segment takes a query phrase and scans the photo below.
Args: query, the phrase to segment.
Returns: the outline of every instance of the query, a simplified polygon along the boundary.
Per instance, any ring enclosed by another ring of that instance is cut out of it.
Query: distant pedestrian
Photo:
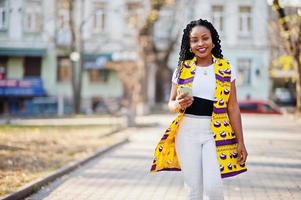
[[[202,200],[204,196],[211,200],[220,200],[224,199],[222,178],[234,176],[243,172],[247,171],[246,160],[248,154],[244,143],[240,112],[236,96],[236,89],[235,84],[236,74],[227,60],[223,58],[219,36],[216,30],[211,23],[206,20],[200,19],[195,21],[191,21],[186,27],[183,33],[178,67],[173,74],[171,91],[168,105],[171,111],[178,112],[177,116],[167,129],[156,148],[153,162],[151,172],[166,171],[177,171],[182,170],[184,178],[184,185],[187,192],[187,199],[192,200]]]

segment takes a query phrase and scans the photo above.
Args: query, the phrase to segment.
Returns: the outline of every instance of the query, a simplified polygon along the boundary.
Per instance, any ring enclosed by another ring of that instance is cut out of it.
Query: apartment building
[[[181,24],[180,30],[183,30],[188,22],[199,18],[206,19],[212,22],[220,35],[222,48],[224,57],[228,59],[233,67],[236,71],[238,76],[236,82],[238,98],[239,100],[248,99],[258,99],[265,100],[269,98],[270,83],[268,70],[269,62],[268,31],[268,16],[269,8],[267,1],[257,0],[197,0],[190,4],[186,2],[186,10],[184,10],[182,6],[179,11],[181,14],[178,18],[178,24]],[[177,66],[178,54],[180,47],[180,37],[179,42],[174,54],[170,60],[170,68],[173,69]]]
[[[0,0],[0,113],[22,113],[28,102],[37,97],[60,97],[70,102],[72,97],[70,48],[71,40],[71,34],[69,22],[70,17],[68,6],[64,0]],[[134,38],[137,14],[137,7],[143,5],[138,1],[81,0],[76,0],[74,9],[76,13],[74,17],[77,27],[82,26],[84,50],[84,65],[82,99],[82,106],[84,110],[94,109],[102,98],[116,98],[122,96],[122,84],[114,71],[103,68],[106,62],[118,59],[127,59],[119,55],[125,53],[135,51],[136,46]]]
[[[23,112],[25,104],[38,96],[59,97],[71,102],[72,97],[70,47],[71,37],[68,6],[64,0],[0,0],[0,113],[14,113]],[[256,0],[193,0],[189,1],[179,0],[177,6],[164,9],[160,21],[155,27],[155,39],[159,45],[164,46],[167,37],[171,37],[169,26],[174,25],[174,34],[178,30],[181,34],[186,24],[191,20],[202,18],[210,20],[218,30],[221,36],[223,53],[235,69],[238,76],[236,80],[238,99],[267,99],[269,95],[270,82],[268,73],[269,53],[267,36],[268,6],[266,1]],[[147,13],[148,1],[136,0],[77,0],[75,4],[75,18],[76,26],[82,26],[84,50],[84,65],[82,97],[82,104],[83,110],[94,110],[102,98],[117,98],[122,96],[123,92],[122,84],[116,72],[104,68],[105,62],[128,58],[122,54],[137,51],[137,44],[135,38],[141,17]],[[155,93],[155,77],[156,69],[149,70],[148,95],[149,101],[154,105]],[[169,68],[174,69],[177,65],[181,37],[169,61]],[[169,87],[164,84],[166,89],[166,98],[169,94]],[[173,15],[174,8],[177,14]]]

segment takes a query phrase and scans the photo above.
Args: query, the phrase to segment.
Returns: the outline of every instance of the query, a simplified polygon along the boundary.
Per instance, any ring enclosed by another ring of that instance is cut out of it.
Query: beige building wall
[[[10,79],[19,79],[23,78],[23,72],[24,74],[23,67],[23,58],[21,57],[10,57],[8,60],[7,74],[7,78]]]

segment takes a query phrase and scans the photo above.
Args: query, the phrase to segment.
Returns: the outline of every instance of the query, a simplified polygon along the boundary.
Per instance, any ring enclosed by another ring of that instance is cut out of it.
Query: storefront
[[[1,47],[0,50],[0,114],[20,114],[26,112],[26,102],[31,100],[32,98],[37,97],[43,96],[46,94],[43,86],[41,78],[42,64],[42,60],[46,53],[46,49],[32,48],[13,48]]]
[[[30,106],[27,106],[30,101],[35,97],[39,97],[44,96],[46,95],[45,91],[43,87],[42,80],[38,78],[29,78],[27,79],[18,80],[16,79],[12,79],[0,80],[0,113],[1,115],[6,114],[10,114],[17,115],[26,113],[30,111]]]

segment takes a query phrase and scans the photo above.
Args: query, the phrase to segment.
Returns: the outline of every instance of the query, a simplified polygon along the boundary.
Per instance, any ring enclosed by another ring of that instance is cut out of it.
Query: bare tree
[[[117,74],[121,81],[123,86],[123,99],[122,103],[125,108],[127,108],[126,113],[125,112],[127,119],[127,124],[130,128],[136,125],[136,120],[135,122],[136,114],[136,108],[137,104],[141,102],[142,97],[141,96],[141,75],[139,67],[137,63],[138,62],[129,61],[125,61],[113,62],[109,61],[106,65],[106,69],[107,68],[111,69],[117,72]]]
[[[144,93],[143,97],[144,102],[147,102],[147,98],[148,66],[152,64],[156,66],[156,84],[156,91],[157,101],[163,101],[164,92],[164,88],[162,87],[162,83],[167,80],[170,75],[170,71],[167,64],[170,56],[173,50],[178,38],[178,34],[175,35],[171,34],[173,31],[173,26],[170,26],[170,30],[165,30],[172,36],[168,39],[166,47],[162,50],[157,48],[154,35],[154,30],[156,22],[160,19],[160,12],[164,7],[168,6],[172,6],[173,13],[170,19],[171,23],[176,19],[176,11],[175,7],[176,3],[176,0],[150,0],[150,10],[148,15],[143,25],[139,31],[138,38],[137,38],[139,46],[139,54],[142,61],[141,63],[143,71],[142,73],[144,77],[143,79],[142,86]]]
[[[67,0],[67,1],[69,5],[69,24],[71,35],[70,51],[70,55],[75,54],[73,55],[78,56],[78,60],[76,61],[72,60],[72,67],[71,71],[72,75],[72,80],[73,102],[73,112],[76,113],[80,113],[81,102],[82,84],[82,76],[84,69],[84,65],[83,60],[84,52],[83,47],[84,49],[84,41],[82,37],[83,29],[84,23],[85,25],[85,20],[83,19],[84,13],[84,8],[85,0],[75,1],[77,0]],[[80,22],[78,26],[75,20],[76,12],[77,11],[81,12],[80,13]],[[76,10],[75,7],[77,1],[78,4],[80,9]]]
[[[273,7],[276,12],[278,16],[278,21],[281,27],[281,35],[284,39],[284,44],[285,50],[287,54],[292,56],[294,62],[293,63],[298,75],[297,76],[296,84],[297,102],[297,107],[296,112],[297,114],[301,114],[301,55],[300,57],[301,49],[301,16],[296,14],[297,15],[291,16],[287,16],[284,9],[280,4],[278,0],[273,0]]]
[[[166,3],[166,1],[164,0],[150,0],[150,10],[144,22],[142,27],[138,30],[138,34],[137,39],[139,47],[139,55],[140,63],[142,71],[142,76],[141,83],[143,91],[143,102],[147,102],[147,91],[148,75],[147,77],[148,71],[148,66],[155,62],[156,57],[155,50],[156,48],[153,41],[153,36],[155,23],[158,21],[160,15],[160,11]]]
[[[119,62],[114,63],[110,62],[106,67],[114,69],[118,74],[124,84],[125,94],[128,98],[127,102],[132,101],[129,106],[133,112],[136,112],[134,108],[139,103],[147,104],[148,98],[147,100],[148,67],[153,63],[157,68],[157,74],[156,72],[157,83],[161,83],[167,80],[171,73],[167,65],[170,56],[174,46],[176,44],[179,34],[172,34],[173,30],[173,25],[167,30],[172,37],[168,38],[167,44],[165,49],[159,49],[156,47],[154,35],[154,28],[156,23],[160,17],[160,12],[164,6],[170,6],[177,5],[175,0],[150,0],[150,9],[142,25],[137,31],[138,54],[139,54],[137,63],[125,62],[126,66],[131,66],[126,71],[124,67],[120,69],[118,66]],[[75,23],[74,17],[75,15],[75,8],[76,3],[79,3],[79,0],[65,0],[68,4],[70,18],[69,25],[71,34],[70,53],[75,52],[80,53],[79,62],[72,62],[72,80],[73,102],[74,113],[80,113],[82,83],[83,63],[83,52],[84,42],[82,38],[82,31],[85,21],[82,16],[79,23]],[[159,101],[163,101],[163,92],[164,88],[157,84],[157,95]],[[128,70],[133,70],[132,71],[131,83],[127,82],[123,74],[128,74]],[[176,10],[172,9],[173,13],[170,19],[171,20],[170,24],[175,23],[176,15]],[[133,89],[132,83],[133,81],[133,74],[136,74],[135,79],[140,86]],[[83,5],[82,8],[76,10],[81,12],[80,15],[83,16]],[[81,4],[82,5],[86,2],[84,0],[80,0]]]
[[[153,40],[154,46],[155,59],[155,63],[157,67],[156,80],[156,102],[163,102],[166,100],[165,97],[166,90],[169,91],[171,83],[170,79],[172,72],[168,66],[168,63],[173,52],[176,46],[182,30],[180,26],[184,23],[185,17],[183,17],[183,13],[185,9],[188,9],[190,14],[189,18],[193,18],[195,14],[194,6],[197,0],[188,0],[190,1],[182,0],[175,0],[167,6],[171,14],[169,17],[168,24],[164,25],[168,27],[167,30],[165,30],[168,37],[164,38],[165,48],[161,49],[157,47],[157,44],[156,40]],[[168,85],[169,87],[162,87],[162,85]]]
[[[158,48],[156,41],[153,36],[153,42],[155,58],[154,62],[155,62],[157,68],[156,73],[156,87],[155,85],[156,91],[156,102],[164,102],[165,100],[165,93],[167,88],[161,86],[164,85],[170,85],[170,80],[169,80],[172,73],[169,67],[168,68],[168,63],[171,55],[174,50],[175,46],[177,43],[180,34],[180,30],[177,25],[176,27],[175,25],[177,22],[178,18],[177,13],[179,13],[177,8],[180,3],[172,5],[172,8],[169,8],[171,12],[171,16],[170,16],[168,25],[169,25],[168,29],[166,30],[167,38],[164,38],[165,48],[162,49]],[[173,30],[176,29],[178,30]]]
[[[72,62],[71,67],[71,83],[72,89],[73,111],[75,113],[80,113],[81,103],[82,84],[82,80],[83,76],[82,75],[84,71],[84,49],[83,28],[87,21],[91,19],[91,17],[94,13],[93,12],[86,18],[84,18],[85,14],[84,9],[86,1],[84,0],[63,0],[58,2],[59,6],[68,11],[68,22],[67,20],[68,25],[67,30],[69,32],[64,34],[70,34],[70,41],[66,42],[65,40],[64,44],[60,44],[60,47],[64,49],[69,55]]]
[[[176,39],[172,39],[170,43],[172,43],[167,47],[168,51],[164,54],[161,54],[161,50],[160,52],[155,45],[154,34],[155,23],[159,20],[161,10],[164,6],[173,4],[175,2],[171,0],[150,0],[150,8],[146,17],[141,19],[144,20],[141,27],[138,27],[137,32],[138,58],[136,62],[131,61],[109,62],[106,65],[107,68],[114,69],[117,73],[123,84],[124,92],[124,100],[123,104],[129,109],[127,113],[129,126],[135,126],[135,120],[137,108],[137,105],[143,103],[143,104],[147,103],[147,93],[148,71],[148,67],[152,64],[156,65],[164,61],[163,65],[166,69],[169,56]],[[159,70],[163,68],[161,66]]]
[[[123,63],[121,69],[117,66],[121,64],[120,62],[111,63],[113,62],[108,63],[106,67],[113,69],[119,73],[118,75],[121,79],[124,85],[125,92],[125,96],[129,97],[127,102],[131,102],[129,106],[133,111],[136,104],[143,102],[147,102],[147,82],[148,64],[155,63],[164,73],[164,68],[167,69],[167,61],[173,46],[175,44],[176,40],[172,38],[166,52],[163,56],[159,56],[160,52],[156,48],[153,35],[154,31],[154,26],[159,18],[160,10],[166,5],[170,5],[175,2],[172,0],[150,0],[150,8],[149,13],[145,19],[142,26],[137,31],[137,40],[139,48],[138,52],[139,56],[138,62],[134,64],[130,62]],[[80,113],[81,96],[82,82],[83,64],[83,52],[84,42],[82,38],[82,31],[85,20],[81,17],[80,23],[75,23],[74,17],[76,12],[75,7],[77,0],[65,0],[68,5],[70,17],[69,24],[71,34],[70,53],[71,54],[75,52],[80,54],[79,61],[77,62],[72,62],[72,81],[73,103],[74,113]],[[125,79],[124,74],[128,74],[129,70],[131,75],[130,82]],[[135,79],[139,82],[135,83],[140,87],[133,87],[133,80],[132,78],[135,73]],[[83,9],[79,9],[81,16],[83,16]],[[85,3],[84,0],[80,0],[82,5]],[[124,65],[129,66],[126,71]]]

